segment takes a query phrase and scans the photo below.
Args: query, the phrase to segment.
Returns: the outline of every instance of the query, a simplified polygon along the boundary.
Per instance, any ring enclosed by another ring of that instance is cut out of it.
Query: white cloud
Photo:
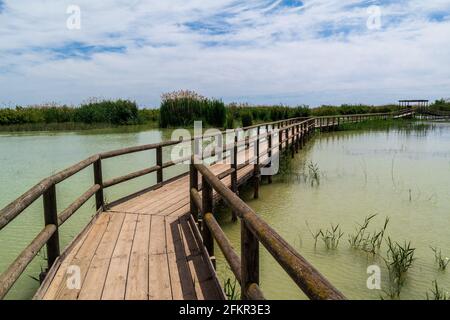
[[[63,103],[77,103],[89,97],[121,97],[135,99],[143,106],[158,106],[161,92],[186,88],[229,101],[247,101],[255,103],[319,104],[326,103],[385,103],[408,97],[440,98],[450,96],[450,45],[448,41],[450,34],[450,1],[366,1],[367,6],[352,0],[305,0],[300,7],[284,6],[284,1],[252,0],[243,2],[228,0],[207,1],[193,0],[150,1],[128,0],[90,1],[6,0],[0,20],[0,103],[28,104],[55,101]],[[366,28],[367,13],[366,7],[373,4],[382,6],[382,30],[370,30]],[[81,30],[66,30],[66,9],[71,3],[81,6]],[[72,55],[79,45],[79,55]],[[439,19],[431,19],[437,12]]]

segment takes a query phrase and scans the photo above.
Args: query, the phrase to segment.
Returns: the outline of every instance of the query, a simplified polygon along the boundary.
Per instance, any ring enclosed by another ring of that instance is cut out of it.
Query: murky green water
[[[259,200],[251,200],[251,190],[243,190],[242,195],[256,211],[350,299],[378,299],[383,292],[366,289],[367,265],[378,264],[381,268],[384,288],[387,274],[383,259],[350,248],[346,238],[368,214],[378,213],[371,229],[381,226],[386,216],[391,217],[387,233],[396,241],[411,241],[416,250],[414,263],[402,292],[401,298],[424,298],[432,280],[437,279],[440,286],[450,289],[450,271],[438,271],[430,245],[440,247],[444,255],[450,256],[450,236],[448,232],[450,220],[450,124],[434,124],[432,129],[425,131],[389,131],[343,132],[318,135],[299,153],[291,164],[292,179],[277,177],[272,185],[263,184]],[[67,133],[0,134],[0,207],[3,207],[41,179],[97,152],[170,139],[170,131],[151,130],[147,131],[115,129]],[[42,204],[39,200],[0,233],[0,271],[4,270],[43,226]],[[261,285],[268,298],[291,299],[304,298],[299,290],[266,251],[261,252]],[[103,170],[106,179],[154,165],[154,151],[148,151],[105,161]],[[88,169],[57,186],[59,209],[63,209],[90,186],[93,180],[92,170]],[[39,284],[29,276],[36,276],[45,263],[40,256],[31,265],[9,294],[9,298],[25,299],[31,298]],[[340,224],[344,234],[337,250],[326,250],[320,239],[314,249],[314,241],[308,230],[307,223],[312,230],[329,227],[330,223]],[[63,226],[61,233],[62,243],[66,244],[86,223],[94,211],[94,203],[92,199]],[[155,182],[155,176],[149,175],[107,191],[106,196],[109,201]],[[239,225],[230,222],[226,210],[220,210],[219,220],[235,246],[239,248]],[[320,173],[320,184],[313,186],[301,174],[309,175],[307,166],[310,161],[318,165]],[[220,275],[225,279],[230,274],[218,253]],[[183,171],[185,166],[165,171],[166,178]],[[380,254],[385,255],[384,245]]]

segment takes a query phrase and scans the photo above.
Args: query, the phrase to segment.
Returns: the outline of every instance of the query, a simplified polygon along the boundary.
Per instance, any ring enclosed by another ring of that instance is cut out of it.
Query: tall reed
[[[402,245],[396,242],[393,242],[388,236],[387,242],[388,248],[387,253],[387,257],[384,259],[389,273],[389,288],[387,292],[391,298],[399,298],[401,290],[406,280],[407,272],[412,265],[414,258],[415,248],[412,248],[410,242],[406,242]]]
[[[435,256],[435,260],[438,264],[439,269],[443,271],[445,270],[450,261],[448,257],[443,257],[441,249],[436,248],[434,247],[430,247],[432,251],[433,251]]]
[[[226,111],[224,103],[219,100],[206,98],[192,91],[182,91],[184,90],[163,94],[160,109],[160,126],[163,127],[190,126],[196,120],[205,122],[206,124],[221,128],[223,127],[226,117]]]
[[[427,291],[426,295],[426,299],[429,300],[449,300],[450,298],[449,294],[443,289],[439,287],[437,281],[435,280],[431,282],[433,286],[430,291],[430,295]]]
[[[372,233],[368,231],[368,227],[372,219],[376,217],[378,214],[373,214],[366,217],[363,223],[356,228],[355,233],[350,235],[348,240],[351,247],[353,248],[362,250],[369,253],[376,254],[380,250],[389,221],[389,217],[386,217],[383,227],[379,230],[372,231]]]

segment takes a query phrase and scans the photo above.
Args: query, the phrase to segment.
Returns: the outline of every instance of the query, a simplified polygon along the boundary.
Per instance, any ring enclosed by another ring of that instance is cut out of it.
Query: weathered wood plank
[[[113,252],[117,242],[120,231],[126,215],[122,213],[113,213],[110,221],[101,241],[96,250],[94,256],[87,272],[86,277],[79,294],[78,299],[85,300],[100,300]]]
[[[110,263],[105,283],[102,294],[102,300],[123,300],[125,296],[126,283],[131,252],[132,247],[135,234],[136,224],[138,216],[137,214],[126,214]]]
[[[168,261],[167,253],[161,254],[154,254],[149,256],[149,300],[172,300],[172,295],[170,279],[168,265]]]
[[[151,216],[147,215],[139,215],[137,222],[135,237],[133,243],[129,266],[126,288],[126,294],[125,299],[130,300],[147,300],[149,295],[149,258],[148,254],[149,250],[149,244],[151,228]]]
[[[80,271],[81,286],[83,285],[89,266],[97,248],[109,224],[112,217],[111,213],[101,213],[97,220],[87,235],[85,240],[73,259],[70,263],[70,265],[77,266]],[[69,275],[67,273],[67,269],[60,268],[60,271],[63,275],[63,279],[59,287],[55,298],[59,300],[70,300],[77,299],[80,291],[80,288],[71,289],[66,286],[66,282]]]

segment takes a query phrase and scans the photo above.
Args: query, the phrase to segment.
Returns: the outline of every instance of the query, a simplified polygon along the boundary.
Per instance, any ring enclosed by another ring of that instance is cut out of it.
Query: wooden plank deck
[[[225,299],[224,293],[210,260],[200,241],[197,227],[189,213],[189,176],[183,176],[156,189],[144,193],[112,206],[108,210],[97,215],[91,223],[68,249],[53,267],[34,299],[55,300],[77,299],[86,300],[120,300],[127,299],[140,300]],[[241,185],[253,176],[254,165],[246,165],[238,171],[238,181]],[[67,286],[73,278],[73,265],[80,270],[80,287]],[[214,164],[210,168],[217,175],[231,168],[229,164]],[[222,180],[227,186],[231,187],[231,179],[229,175]],[[249,155],[242,151],[237,155],[241,161]],[[267,148],[266,143],[261,143],[260,150]]]

